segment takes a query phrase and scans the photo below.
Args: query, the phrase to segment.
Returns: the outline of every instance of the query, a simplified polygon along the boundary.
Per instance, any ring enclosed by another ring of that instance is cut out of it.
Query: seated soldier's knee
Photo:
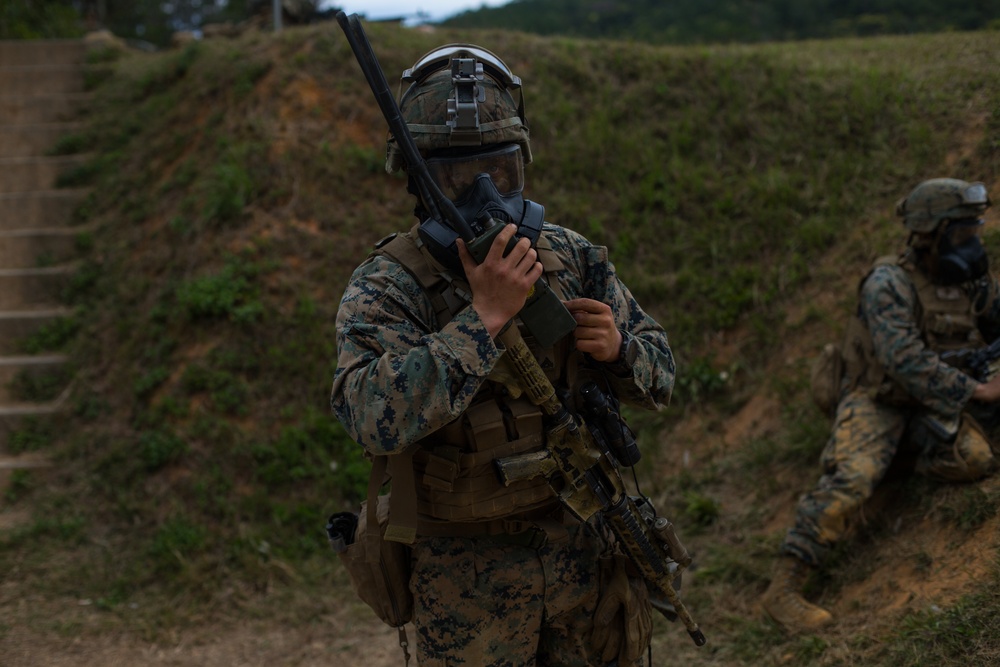
[[[918,472],[929,477],[945,481],[960,482],[978,480],[994,472],[999,463],[994,452],[994,447],[977,422],[971,416],[963,415],[960,427],[949,452],[943,452],[932,458],[926,458],[917,465]]]

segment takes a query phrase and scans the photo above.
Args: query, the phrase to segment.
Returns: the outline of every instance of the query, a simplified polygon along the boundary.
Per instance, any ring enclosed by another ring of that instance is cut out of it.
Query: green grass
[[[979,592],[964,596],[955,605],[945,608],[935,607],[906,615],[892,642],[878,650],[872,664],[899,667],[921,667],[927,665],[988,665],[1000,650],[1000,635],[995,616],[1000,600],[997,586],[1000,582],[995,568],[990,579],[980,583]]]
[[[27,354],[36,354],[44,352],[51,352],[63,350],[70,344],[80,328],[80,322],[73,316],[68,317],[64,316],[42,325],[30,335],[20,340],[18,344],[20,351]]]

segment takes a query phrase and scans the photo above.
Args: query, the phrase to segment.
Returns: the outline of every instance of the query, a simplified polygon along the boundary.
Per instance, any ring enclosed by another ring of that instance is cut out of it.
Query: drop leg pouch
[[[385,465],[376,460],[369,489],[369,500],[362,503],[353,540],[347,540],[346,547],[338,551],[338,555],[347,572],[354,591],[387,625],[397,629],[413,619],[413,598],[409,586],[411,571],[411,554],[409,545],[400,542],[385,540],[384,536],[388,523],[390,494],[377,496],[378,485],[384,474]],[[374,503],[375,513],[369,512]]]

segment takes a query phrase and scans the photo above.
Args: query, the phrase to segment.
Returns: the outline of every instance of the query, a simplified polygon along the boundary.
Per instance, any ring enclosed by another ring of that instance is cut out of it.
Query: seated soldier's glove
[[[601,558],[601,594],[594,616],[594,627],[592,633],[592,645],[604,663],[611,663],[616,660],[619,667],[630,667],[636,664],[650,643],[652,626],[652,610],[645,582],[638,576],[629,576],[628,570],[630,566],[627,555],[619,554]]]

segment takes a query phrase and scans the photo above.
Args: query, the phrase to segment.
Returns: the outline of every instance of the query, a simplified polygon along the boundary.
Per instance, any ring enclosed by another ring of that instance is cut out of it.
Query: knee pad
[[[994,452],[994,446],[976,420],[968,414],[962,413],[960,426],[949,451],[941,452],[935,456],[923,456],[917,466],[917,471],[929,477],[943,481],[960,482],[977,480],[993,472],[998,464]]]

